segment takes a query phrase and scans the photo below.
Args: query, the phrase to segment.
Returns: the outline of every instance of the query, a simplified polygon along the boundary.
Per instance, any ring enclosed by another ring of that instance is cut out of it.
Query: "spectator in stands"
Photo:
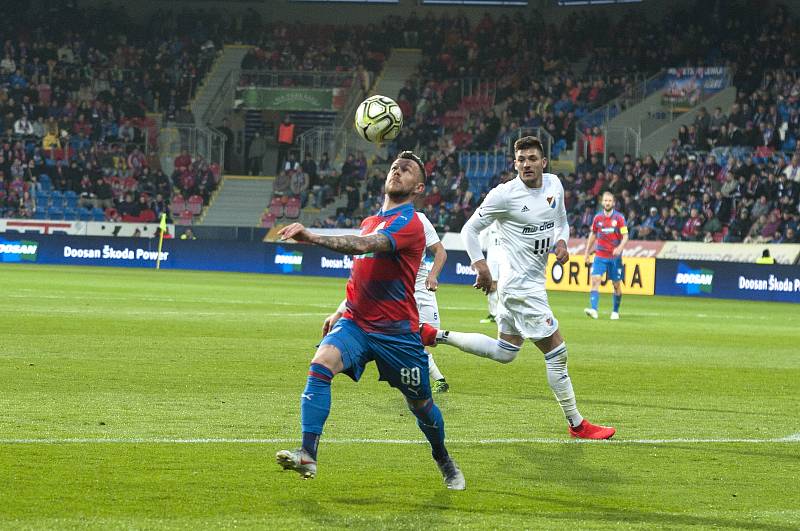
[[[267,145],[266,140],[259,131],[256,131],[248,147],[248,166],[247,170],[249,175],[261,175],[263,167],[263,160],[267,152]],[[279,165],[279,170],[283,165]]]
[[[278,154],[277,167],[276,171],[279,171],[283,167],[289,153],[294,144],[295,138],[295,125],[291,120],[290,116],[287,113],[278,127],[277,135],[278,147]]]
[[[279,196],[288,196],[291,192],[292,178],[290,174],[284,170],[281,170],[276,177],[273,183],[273,194]]]
[[[288,156],[285,160],[282,169],[288,173],[292,174],[301,170],[301,163],[297,160],[294,152],[289,152]]]
[[[290,185],[291,195],[300,199],[301,203],[301,207],[305,207],[308,197],[310,182],[309,175],[300,169],[299,170],[293,171],[290,180]]]
[[[790,163],[786,166],[782,172],[788,179],[796,183],[800,183],[800,154],[796,153],[792,156]]]

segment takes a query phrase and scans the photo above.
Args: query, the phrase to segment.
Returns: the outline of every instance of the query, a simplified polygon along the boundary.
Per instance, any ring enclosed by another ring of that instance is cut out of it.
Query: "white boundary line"
[[[800,443],[800,432],[786,437],[776,438],[692,438],[656,439],[619,439],[602,441],[578,439],[534,438],[463,439],[447,439],[448,444],[479,445],[527,444],[594,444],[617,445],[654,445],[677,444],[729,444],[733,443],[754,444],[777,444]],[[48,445],[71,444],[289,444],[298,442],[299,438],[22,438],[16,439],[0,439],[0,445],[26,445],[41,444]],[[322,439],[323,444],[427,444],[427,441],[419,439],[381,439],[355,438],[353,439]]]

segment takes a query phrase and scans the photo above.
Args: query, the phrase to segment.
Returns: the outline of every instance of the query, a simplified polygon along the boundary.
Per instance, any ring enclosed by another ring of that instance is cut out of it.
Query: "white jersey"
[[[518,294],[545,291],[545,273],[548,255],[558,240],[568,241],[569,230],[563,198],[564,194],[563,186],[556,175],[544,172],[541,188],[534,189],[526,186],[519,177],[499,185],[490,191],[477,211],[467,222],[461,232],[462,238],[472,263],[484,258],[479,241],[479,233],[497,221],[500,245],[504,252],[504,258],[501,262],[498,283],[498,291]]]
[[[435,229],[424,213],[416,212],[417,217],[420,219],[424,228],[425,238],[425,249],[416,279],[415,289],[415,293],[426,292],[428,291],[425,284],[433,265],[433,259],[427,257],[427,249],[441,241]]]
[[[481,231],[479,238],[481,249],[487,253],[487,255],[492,253],[495,249],[500,246],[500,231],[497,222],[494,222],[485,229]]]

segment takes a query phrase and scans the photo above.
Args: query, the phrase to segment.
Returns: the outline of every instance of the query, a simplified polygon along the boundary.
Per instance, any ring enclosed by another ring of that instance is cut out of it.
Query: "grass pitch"
[[[551,292],[551,302],[569,346],[570,370],[582,415],[596,422],[617,426],[614,443],[573,443],[546,382],[541,354],[529,343],[511,365],[502,365],[440,346],[433,352],[453,389],[435,397],[445,415],[450,451],[464,470],[468,485],[466,492],[447,491],[400,393],[379,382],[372,366],[357,385],[342,375],[333,380],[333,408],[321,444],[319,478],[305,482],[274,464],[275,450],[298,446],[299,398],[323,319],[342,299],[344,280],[217,273],[2,265],[0,279],[0,528],[267,528],[271,529],[596,528],[690,528],[797,529],[800,522],[800,346],[800,308],[795,305],[625,296],[619,322],[607,320],[611,296],[601,297],[601,321],[591,321],[582,314],[588,295]],[[495,334],[493,326],[477,324],[486,311],[485,298],[469,287],[442,286],[439,301],[444,327]]]

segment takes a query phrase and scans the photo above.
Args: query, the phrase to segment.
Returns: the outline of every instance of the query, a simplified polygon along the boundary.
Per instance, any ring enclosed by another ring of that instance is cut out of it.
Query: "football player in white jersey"
[[[419,315],[419,322],[427,324],[435,328],[440,328],[440,319],[438,305],[435,292],[438,288],[438,277],[447,259],[447,253],[434,227],[423,213],[417,212],[416,214],[422,223],[425,230],[426,248],[433,258],[429,261],[426,253],[423,257],[417,275],[414,294],[417,304]],[[449,391],[448,383],[436,364],[430,351],[426,349],[428,355],[429,375],[432,381],[431,387],[434,392],[441,393]],[[336,311],[323,322],[323,337],[331,330],[336,322],[344,314],[346,301],[342,301]]]
[[[480,239],[481,249],[486,252],[486,261],[492,277],[492,284],[487,294],[488,304],[488,316],[479,321],[483,324],[496,322],[498,301],[497,286],[499,275],[500,264],[503,251],[500,245],[499,230],[496,221],[480,233]]]
[[[609,439],[615,434],[615,428],[591,424],[579,414],[567,366],[567,349],[556,319],[550,309],[545,288],[545,273],[548,255],[552,251],[559,263],[565,263],[569,257],[567,246],[569,230],[563,199],[564,190],[556,174],[542,173],[547,163],[541,143],[537,138],[528,136],[518,139],[514,144],[516,178],[491,190],[477,211],[467,222],[461,232],[467,252],[477,273],[475,287],[487,293],[491,289],[493,278],[480,246],[478,236],[481,231],[496,221],[505,255],[501,263],[497,289],[499,297],[497,340],[482,334],[437,330],[425,324],[420,328],[424,345],[447,344],[473,354],[507,364],[515,359],[525,339],[531,339],[544,355],[548,383],[561,407],[569,425],[569,434],[574,437],[592,439]]]

